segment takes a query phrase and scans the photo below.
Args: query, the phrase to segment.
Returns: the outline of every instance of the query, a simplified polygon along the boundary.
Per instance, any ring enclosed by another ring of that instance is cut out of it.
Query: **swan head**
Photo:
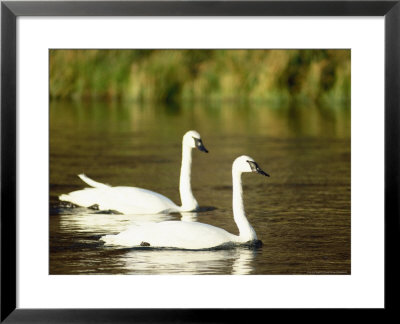
[[[183,145],[187,146],[191,148],[196,148],[203,152],[208,153],[208,151],[204,146],[202,142],[200,134],[196,131],[192,130],[189,130],[183,137]]]
[[[232,169],[236,171],[241,173],[246,172],[252,172],[260,174],[269,177],[270,175],[262,170],[259,166],[254,160],[254,159],[248,156],[244,155],[235,159]]]

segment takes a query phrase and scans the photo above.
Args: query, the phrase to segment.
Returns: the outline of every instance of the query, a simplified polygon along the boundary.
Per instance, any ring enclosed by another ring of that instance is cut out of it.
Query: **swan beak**
[[[208,151],[204,146],[201,139],[195,138],[194,137],[196,148],[203,152],[208,153]]]
[[[255,172],[262,175],[270,177],[270,175],[262,170],[256,162],[252,161],[247,161],[250,165],[252,172]]]
[[[255,171],[258,173],[262,175],[270,177],[270,175],[259,168]]]

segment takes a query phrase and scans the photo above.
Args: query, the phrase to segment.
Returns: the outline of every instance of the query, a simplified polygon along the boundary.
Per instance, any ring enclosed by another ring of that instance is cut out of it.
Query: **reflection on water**
[[[165,273],[210,274],[350,274],[350,109],[341,107],[304,107],[296,105],[284,109],[260,105],[207,104],[201,103],[171,107],[115,103],[107,105],[103,103],[81,104],[51,102],[50,114],[50,274],[161,274]],[[246,214],[264,245],[259,249],[237,248],[225,250],[189,251],[146,249],[118,249],[105,247],[99,239],[102,235],[119,233],[133,223],[156,222],[167,220],[198,221],[223,228],[234,234],[239,234],[232,215],[231,165],[234,159],[241,154],[251,155],[271,176],[267,179],[250,174],[243,175],[243,189]],[[69,206],[58,201],[58,195],[86,187],[76,174],[84,173],[98,181],[112,185],[136,186],[159,192],[179,204],[179,178],[182,136],[189,128],[199,131],[210,154],[193,153],[192,180],[193,193],[202,208],[199,213],[187,213],[168,215],[124,215]]]
[[[203,251],[165,250],[143,250],[139,252],[133,250],[126,253],[124,259],[126,268],[129,274],[156,274],[160,273],[173,274],[214,274],[223,273],[222,268],[225,271],[231,269],[231,274],[250,274],[252,270],[251,261],[254,259],[255,251],[242,248],[236,248],[238,249]]]
[[[196,212],[182,212],[181,215],[181,221],[191,222],[195,222],[198,221],[198,213]]]
[[[59,225],[61,229],[68,231],[100,233],[106,230],[108,232],[114,232],[118,233],[126,229],[132,224],[139,225],[151,222],[159,222],[173,219],[173,216],[164,214],[150,215],[129,215],[113,214],[91,213],[83,212],[83,213],[68,215],[61,215],[59,218]]]

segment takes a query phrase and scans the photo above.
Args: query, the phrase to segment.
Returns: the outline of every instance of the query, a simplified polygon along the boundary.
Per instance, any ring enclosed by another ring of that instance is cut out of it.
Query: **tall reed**
[[[172,102],[201,100],[220,101],[265,101],[283,103],[299,100],[303,102],[336,104],[350,101],[351,65],[350,50],[50,50],[50,99],[87,100],[128,100],[162,102]]]

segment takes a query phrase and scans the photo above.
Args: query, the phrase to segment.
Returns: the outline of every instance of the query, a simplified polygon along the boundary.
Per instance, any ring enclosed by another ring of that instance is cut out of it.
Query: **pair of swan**
[[[167,221],[156,223],[147,223],[139,226],[135,225],[116,235],[106,235],[100,238],[107,245],[111,245],[131,247],[140,246],[162,247],[184,249],[203,249],[212,248],[227,244],[240,244],[258,241],[256,233],[246,217],[243,202],[241,174],[247,172],[252,172],[268,176],[251,157],[243,155],[235,159],[232,166],[233,198],[233,216],[239,230],[239,235],[232,234],[221,228],[199,222]],[[192,193],[190,182],[191,150],[195,147],[202,151],[207,152],[202,143],[200,134],[194,131],[189,131],[183,136],[182,153],[182,161],[180,183],[180,191],[182,206],[178,206],[164,196],[146,189],[127,187],[113,187],[93,181],[84,175],[80,175],[81,179],[94,188],[76,191],[69,194],[60,196],[60,200],[65,200],[75,204],[87,207],[98,204],[100,209],[111,209],[126,213],[146,213],[175,212],[192,211],[198,209],[198,204]]]

